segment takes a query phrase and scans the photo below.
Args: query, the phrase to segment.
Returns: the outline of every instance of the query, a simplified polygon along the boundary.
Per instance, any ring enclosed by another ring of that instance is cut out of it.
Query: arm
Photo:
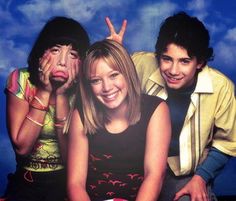
[[[43,124],[45,115],[46,115],[46,111],[38,110],[34,108],[30,107],[28,102],[17,97],[11,93],[7,91],[7,125],[10,137],[14,147],[15,151],[20,155],[28,155],[31,151],[37,139],[42,128],[43,127],[39,125],[28,119],[27,120],[27,115],[36,122]],[[41,94],[44,98],[44,103],[48,102],[49,100],[49,94],[45,93],[44,97],[42,93]],[[38,91],[37,95],[40,96]]]
[[[227,162],[230,157],[222,152],[221,152],[215,148],[211,148],[209,152],[207,157],[202,164],[198,166],[195,174],[191,180],[177,193],[174,200],[178,200],[181,196],[188,194],[190,195],[192,200],[208,201],[209,200],[206,186],[207,184],[210,180],[215,178],[215,177],[224,166]]]
[[[8,81],[9,81],[9,86],[7,88],[8,89],[6,93],[7,101],[6,100],[7,106],[7,125],[9,134],[15,150],[19,155],[28,155],[31,151],[38,137],[43,125],[44,120],[46,113],[46,109],[37,109],[30,106],[30,103],[23,98],[27,96],[24,91],[25,87],[26,87],[28,82],[27,78],[23,74],[19,76],[20,71],[14,71]],[[37,89],[36,95],[41,101],[44,106],[48,106],[50,96],[50,92],[46,90]],[[13,88],[9,87],[10,86],[14,86]],[[42,106],[39,102],[38,104]],[[37,101],[38,100],[32,100]]]
[[[148,129],[147,127],[146,146],[144,164],[144,180],[139,190],[138,195],[136,201],[148,200],[151,201],[157,200],[160,193],[163,181],[165,174],[167,161],[168,151],[171,133],[171,126],[168,107],[165,102],[162,102],[156,109],[153,114],[149,122]]]
[[[55,126],[60,149],[60,151],[63,161],[66,161],[67,155],[67,151],[68,137],[63,131],[65,124],[69,117],[69,114],[70,110],[73,110],[73,105],[70,106],[68,93],[66,93],[69,88],[74,84],[76,84],[75,79],[76,81],[79,69],[79,60],[75,60],[72,67],[68,70],[68,79],[62,86],[57,89],[56,90],[56,95],[55,100],[56,98],[56,111]]]
[[[195,173],[195,174],[201,176],[205,181],[207,183],[215,178],[223,168],[228,161],[230,157],[229,155],[225,154],[217,149],[213,147],[212,147],[209,152],[207,157],[203,162],[202,164],[198,165],[197,169]]]
[[[88,201],[90,200],[88,195],[86,191],[86,185],[88,158],[88,141],[87,137],[84,133],[83,130],[83,126],[80,117],[79,113],[76,109],[73,113],[69,131],[68,162],[68,180],[67,184],[68,192],[68,196],[70,201]]]

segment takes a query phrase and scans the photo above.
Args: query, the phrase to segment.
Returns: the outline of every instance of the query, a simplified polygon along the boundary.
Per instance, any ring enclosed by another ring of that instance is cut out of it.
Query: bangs
[[[58,44],[61,45],[72,45],[72,49],[75,50],[79,51],[77,50],[79,50],[79,45],[78,41],[74,40],[73,38],[65,37],[59,37],[48,41],[47,44],[48,44],[48,48],[50,48]]]

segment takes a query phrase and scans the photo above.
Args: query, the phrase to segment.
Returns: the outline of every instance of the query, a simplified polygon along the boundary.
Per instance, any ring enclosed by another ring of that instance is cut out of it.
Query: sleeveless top
[[[31,153],[26,157],[22,157],[16,154],[17,166],[31,171],[40,172],[44,172],[58,170],[65,168],[62,164],[56,133],[54,128],[54,124],[55,108],[53,105],[49,105],[49,110],[46,114],[44,122],[39,137],[34,145]],[[12,72],[8,78],[6,88],[6,90],[22,100],[29,102],[33,99],[36,93],[36,88],[29,80],[29,73],[25,67],[21,69],[17,69]]]
[[[87,191],[92,201],[93,200],[102,200],[114,198],[121,198],[129,200],[134,200],[141,185],[144,177],[144,160],[146,137],[146,132],[149,121],[154,111],[162,100],[160,98],[146,95],[143,95],[141,105],[141,117],[139,122],[134,125],[132,125],[122,132],[117,134],[111,134],[105,129],[100,130],[95,134],[92,135],[88,134],[89,146],[89,160],[87,182]]]

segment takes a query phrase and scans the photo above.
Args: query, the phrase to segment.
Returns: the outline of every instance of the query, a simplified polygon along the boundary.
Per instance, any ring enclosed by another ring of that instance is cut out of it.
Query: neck
[[[115,109],[107,110],[106,113],[108,117],[109,121],[105,126],[107,130],[111,133],[119,133],[123,131],[129,126],[128,117],[128,113],[127,104],[121,106],[120,107]]]

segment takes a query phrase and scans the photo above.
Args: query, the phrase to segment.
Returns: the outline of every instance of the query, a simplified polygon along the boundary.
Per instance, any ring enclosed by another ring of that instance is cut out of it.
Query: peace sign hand
[[[107,37],[107,39],[110,39],[115,41],[121,44],[122,44],[123,40],[124,32],[125,34],[127,24],[127,20],[123,20],[123,22],[119,33],[117,33],[109,17],[106,17],[105,20],[110,32],[110,36]]]

